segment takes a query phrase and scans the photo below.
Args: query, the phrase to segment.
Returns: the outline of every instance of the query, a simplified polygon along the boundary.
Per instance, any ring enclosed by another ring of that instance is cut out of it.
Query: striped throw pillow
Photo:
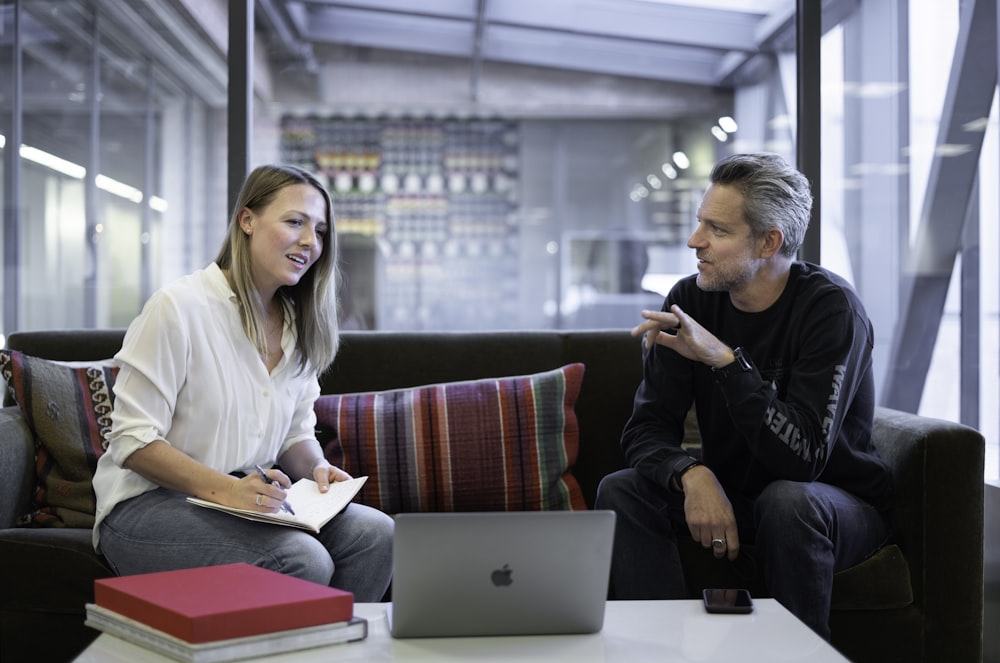
[[[35,526],[93,527],[96,504],[92,483],[97,461],[106,449],[113,401],[112,387],[118,370],[110,359],[96,362],[56,362],[26,355],[18,351],[0,350],[0,371],[35,436],[37,485],[33,497],[34,511],[26,517],[24,524]]]
[[[578,455],[579,433],[574,407],[584,375],[584,364],[578,363],[530,375],[436,384],[389,391],[321,396],[315,406],[319,439],[329,461],[355,476],[369,476],[358,501],[389,513],[433,511],[490,511],[586,509],[582,493],[571,471]]]

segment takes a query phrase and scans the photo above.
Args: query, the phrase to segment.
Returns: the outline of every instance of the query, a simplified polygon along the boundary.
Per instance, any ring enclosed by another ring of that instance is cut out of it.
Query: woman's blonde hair
[[[261,354],[267,354],[266,315],[252,280],[252,270],[249,246],[250,238],[242,229],[239,220],[241,212],[245,207],[256,213],[261,212],[285,186],[307,183],[321,193],[326,204],[326,232],[322,238],[323,249],[318,259],[294,286],[282,286],[277,292],[287,319],[294,317],[297,342],[297,362],[300,371],[310,366],[321,373],[332,363],[339,345],[337,286],[338,281],[337,246],[332,199],[324,186],[312,173],[292,165],[274,164],[256,167],[247,177],[239,194],[229,221],[226,237],[216,260],[217,265],[229,275],[229,282],[236,295],[243,327],[248,337]]]

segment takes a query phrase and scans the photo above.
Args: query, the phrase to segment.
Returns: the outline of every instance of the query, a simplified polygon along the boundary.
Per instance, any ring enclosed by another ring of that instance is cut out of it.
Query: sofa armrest
[[[891,467],[895,486],[889,514],[896,538],[909,563],[915,606],[925,612],[927,632],[937,634],[928,640],[928,647],[941,646],[940,652],[926,651],[927,660],[948,660],[955,643],[981,641],[983,586],[983,558],[984,516],[983,506],[985,443],[980,432],[961,424],[880,407],[876,409],[873,439],[878,451]]]
[[[35,456],[33,435],[19,408],[15,406],[0,408],[0,530],[15,526],[17,519],[29,511],[33,486],[35,482]]]

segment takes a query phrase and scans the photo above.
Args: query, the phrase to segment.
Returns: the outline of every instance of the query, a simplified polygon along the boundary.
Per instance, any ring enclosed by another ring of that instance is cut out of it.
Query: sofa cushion
[[[897,544],[888,544],[863,561],[834,575],[830,608],[835,611],[865,611],[898,609],[911,605],[913,600],[908,562]],[[677,542],[691,599],[700,597],[701,589],[708,587],[745,587],[755,596],[768,596],[755,544],[742,545],[737,560],[731,563],[726,559],[717,560],[711,552],[689,537],[683,537]]]
[[[550,371],[520,376],[434,384],[398,390],[321,396],[316,403],[318,437],[329,461],[356,476],[370,476],[358,500],[388,513],[431,511],[495,511],[587,508],[578,484],[570,472],[578,454],[579,432],[574,407],[581,385],[585,366],[576,362]]]
[[[898,545],[890,544],[881,548],[874,554],[863,562],[835,574],[833,581],[832,610],[857,610],[861,611],[898,609],[911,605],[913,601],[912,585],[907,561]]]
[[[79,363],[54,362],[9,350],[0,350],[0,372],[11,390],[34,435],[36,451],[35,465],[38,482],[33,498],[33,508],[28,525],[42,526],[93,527],[95,503],[92,481],[97,461],[106,448],[113,400],[112,387],[117,370],[110,361]]]

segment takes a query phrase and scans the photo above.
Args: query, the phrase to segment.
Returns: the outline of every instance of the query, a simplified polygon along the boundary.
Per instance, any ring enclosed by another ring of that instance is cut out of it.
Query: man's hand
[[[701,464],[684,473],[681,481],[685,496],[684,505],[685,517],[692,537],[704,547],[712,550],[716,558],[727,556],[731,562],[738,557],[740,545],[735,517],[731,504],[713,472]]]
[[[679,306],[673,304],[668,312],[643,310],[641,316],[647,320],[631,330],[631,336],[643,336],[643,341],[646,348],[651,348],[654,343],[673,349],[686,358],[706,364],[713,367],[723,367],[735,360],[731,349],[684,312]]]

